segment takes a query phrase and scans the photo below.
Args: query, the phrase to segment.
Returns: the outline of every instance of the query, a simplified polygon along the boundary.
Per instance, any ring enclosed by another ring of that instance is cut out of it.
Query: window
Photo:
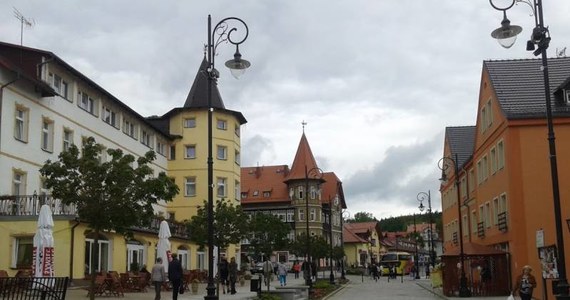
[[[287,222],[294,222],[294,212],[293,210],[289,210],[288,212],[287,210]]]
[[[468,236],[468,235],[469,229],[468,231],[468,226],[462,226],[463,236]],[[468,224],[468,216],[466,215],[462,215],[462,221],[463,223],[461,224]]]
[[[477,217],[476,210],[472,210],[471,215],[471,220],[472,232],[476,233],[477,231]]]
[[[484,221],[485,216],[484,207],[482,204],[480,207],[479,205],[479,223],[484,223],[485,219]]]
[[[264,191],[263,193],[263,197],[268,198],[270,197],[271,193],[270,191]]]
[[[478,185],[481,185],[483,182],[483,169],[482,162],[480,159],[477,163],[477,181]]]
[[[87,93],[80,91],[78,93],[78,106],[82,109],[94,115],[96,114],[95,107],[95,100],[88,95]]]
[[[236,180],[234,183],[234,195],[236,200],[239,200],[241,190],[240,183],[240,182]]]
[[[132,121],[125,119],[123,123],[123,132],[129,136],[135,139],[137,139],[138,138],[136,126]]]
[[[499,205],[499,201],[498,198],[494,198],[493,201],[493,225],[495,225],[495,227],[498,223]]]
[[[73,143],[73,132],[71,129],[65,128],[63,130],[63,151],[67,151]]]
[[[183,120],[183,124],[184,128],[195,128],[196,126],[196,119],[194,118],[187,118]]]
[[[237,150],[235,150],[235,158],[234,160],[237,165],[240,165],[241,161],[241,159],[240,152]]]
[[[196,158],[196,146],[194,145],[186,145],[185,148],[185,159],[192,159]]]
[[[217,148],[217,158],[221,160],[226,160],[227,158],[227,147],[218,145]]]
[[[170,158],[171,160],[175,160],[176,158],[176,149],[175,145],[171,145],[170,148]]]
[[[53,152],[53,121],[46,118],[45,117],[42,121],[41,143],[41,147],[43,151]]]
[[[118,127],[118,124],[117,115],[114,111],[109,108],[105,107],[103,110],[103,116],[102,118],[104,122],[116,128]]]
[[[12,193],[14,196],[25,195],[26,189],[26,173],[18,170],[14,170],[13,173],[13,178]]]
[[[490,150],[491,162],[490,160],[491,168],[491,174],[495,174],[497,170],[497,159],[496,148],[494,147],[493,146]]]
[[[15,118],[14,137],[18,140],[23,142],[27,142],[28,134],[28,109],[22,107],[17,105],[16,108],[15,114]]]
[[[482,159],[482,168],[483,172],[482,177],[483,175],[483,180],[487,180],[489,174],[488,165],[488,158],[486,154]]]
[[[310,186],[310,197],[311,199],[315,199],[317,194],[317,188],[314,186]]]
[[[299,221],[304,221],[305,217],[305,213],[304,209],[299,209]]]
[[[236,123],[235,126],[235,127],[234,131],[235,135],[239,137],[240,135],[240,125]]]
[[[49,73],[49,83],[60,96],[67,99],[68,97],[68,83],[64,80],[58,75],[57,74]]]
[[[504,145],[503,141],[499,141],[497,145],[497,164],[498,170],[503,169],[505,165],[505,154]]]
[[[220,197],[224,197],[227,195],[226,190],[226,183],[227,179],[226,178],[218,177],[217,180],[217,196]]]
[[[485,210],[484,208],[485,214],[485,225],[487,228],[491,227],[491,221],[490,223],[491,215],[491,209],[490,204],[491,203],[487,202],[485,204]]]
[[[165,145],[164,141],[160,140],[157,139],[156,146],[156,152],[161,155],[164,156],[165,156],[166,150],[166,143]]]
[[[104,240],[101,236],[96,247],[94,247],[94,239],[88,238],[85,239],[85,259],[84,263],[85,267],[85,274],[91,274],[93,270],[98,271],[105,270],[109,270],[109,264],[110,256],[109,249],[110,249],[108,240]],[[92,260],[94,256],[95,262],[94,266],[92,263],[94,261]]]
[[[197,252],[196,268],[200,270],[204,270],[205,268],[205,253],[203,252]]]
[[[142,130],[141,135],[141,143],[150,148],[152,148],[152,135],[146,130]]]
[[[486,107],[485,106],[481,108],[480,115],[480,130],[482,133],[486,131],[487,127],[486,125],[487,115]]]
[[[26,269],[32,269],[33,257],[33,237],[17,237],[13,238],[12,261],[11,268]]]
[[[469,190],[470,192],[474,192],[475,188],[475,173],[474,169],[470,169],[469,171],[468,180]]]
[[[189,262],[189,254],[188,250],[184,249],[178,249],[177,252],[178,258],[182,266],[183,270],[187,270],[190,269]]]
[[[184,180],[184,185],[185,189],[184,194],[186,196],[195,196],[196,194],[196,178],[194,177],[186,177]]]
[[[298,199],[304,199],[303,194],[304,194],[304,190],[303,186],[299,186],[298,189]]]
[[[310,210],[310,221],[316,221],[316,209],[312,208]]]
[[[217,128],[221,130],[227,130],[227,122],[224,120],[218,119],[217,122]]]

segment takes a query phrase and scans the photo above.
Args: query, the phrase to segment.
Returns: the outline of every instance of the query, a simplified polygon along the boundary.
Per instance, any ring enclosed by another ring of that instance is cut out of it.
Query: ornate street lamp
[[[423,212],[425,206],[423,205],[423,201],[426,200],[428,205],[427,209],[429,221],[429,240],[430,246],[429,244],[430,252],[430,262],[433,267],[435,265],[436,257],[434,247],[433,236],[432,225],[433,221],[432,217],[431,196],[430,190],[429,189],[427,193],[423,192],[418,193],[417,198],[417,199],[420,203],[419,209]]]
[[[413,216],[414,228],[414,235],[415,255],[415,259],[414,257],[415,263],[414,262],[415,269],[415,275],[414,279],[420,279],[419,272],[419,263],[418,244],[418,240],[416,224],[416,215],[414,212]]]
[[[505,19],[507,10],[513,7],[513,4],[524,3],[530,6],[535,20],[535,25],[530,38],[527,42],[527,50],[532,51],[535,56],[541,55],[542,66],[546,107],[546,113],[549,147],[549,152],[552,188],[554,208],[554,214],[558,255],[557,259],[559,276],[556,290],[554,293],[558,299],[570,299],[568,291],[569,286],[566,275],[565,250],[564,244],[561,211],[556,152],[555,139],[552,114],[547,52],[551,38],[548,29],[544,24],[542,4],[542,0],[514,0],[508,5],[504,7],[500,7],[495,4],[493,0],[489,0],[492,7],[497,10],[502,11]],[[497,38],[500,44],[505,40],[513,40],[509,47],[513,45],[516,39],[516,35],[522,31],[521,27],[509,23],[492,32],[492,37]]]
[[[345,210],[345,211],[342,212],[341,217],[341,246],[343,250],[343,254],[344,252],[344,238],[343,234],[344,230],[344,220],[345,218],[348,219],[350,218],[350,212]],[[341,279],[345,280],[346,279],[345,274],[345,267],[346,256],[343,255],[343,257],[341,263]]]
[[[334,285],[335,281],[335,278],[333,272],[333,226],[332,222],[333,214],[332,198],[329,197],[329,227],[330,255],[330,273],[329,280],[330,278],[330,283]]]
[[[229,17],[222,20],[212,29],[211,22],[211,16],[208,14],[208,43],[207,47],[208,63],[208,67],[206,71],[208,80],[207,102],[208,106],[208,152],[207,163],[208,185],[207,219],[208,229],[208,283],[206,288],[207,294],[203,299],[218,299],[215,290],[216,290],[213,273],[214,267],[214,251],[213,204],[213,169],[212,146],[212,92],[213,86],[217,81],[219,73],[215,68],[215,63],[216,49],[220,44],[229,42],[237,47],[233,60],[229,60],[225,64],[231,71],[233,76],[237,78],[244,73],[246,69],[251,65],[249,61],[241,59],[241,55],[239,52],[239,45],[247,39],[248,35],[248,28],[246,23],[240,19],[235,17]],[[231,38],[233,33],[237,31],[236,27],[230,27],[227,22],[235,22],[239,25],[241,24],[245,29],[245,34],[242,39],[236,41]]]
[[[458,157],[456,153],[454,158],[448,157],[444,157],[440,159],[438,163],[438,167],[442,170],[442,178],[440,179],[443,183],[447,181],[447,177],[446,170],[452,165],[454,169],[455,182],[457,193],[458,221],[459,226],[459,230],[460,256],[461,272],[459,292],[459,297],[471,297],[471,290],[467,286],[467,280],[465,272],[464,257],[463,230],[462,223],[461,208],[462,204],[460,190],[459,170],[458,161]]]
[[[309,179],[317,180],[320,183],[317,186],[316,194],[316,198],[320,200],[320,195],[319,186],[323,181],[323,173],[321,169],[317,167],[314,167],[308,170],[305,164],[305,197],[306,211],[305,215],[306,219],[306,244],[307,260],[309,268],[310,273],[306,280],[306,285],[308,285],[310,290],[312,287],[312,279],[311,279],[313,272],[312,267],[312,263],[310,249],[310,241],[309,218]]]

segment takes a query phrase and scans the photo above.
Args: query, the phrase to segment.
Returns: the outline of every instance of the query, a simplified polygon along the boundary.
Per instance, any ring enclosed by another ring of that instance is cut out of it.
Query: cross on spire
[[[303,133],[304,133],[305,125],[308,125],[306,124],[308,123],[303,120],[301,124],[302,124]]]

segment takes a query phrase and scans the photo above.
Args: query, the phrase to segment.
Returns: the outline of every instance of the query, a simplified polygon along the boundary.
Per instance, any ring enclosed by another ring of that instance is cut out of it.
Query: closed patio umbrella
[[[54,255],[54,245],[53,230],[54,224],[51,210],[49,206],[44,204],[40,210],[36,234],[33,239],[33,269],[34,277],[54,277],[54,263],[53,259]]]
[[[157,259],[158,257],[162,258],[162,263],[164,266],[166,272],[168,272],[168,265],[172,258],[170,250],[171,246],[169,241],[169,237],[171,237],[171,233],[167,221],[163,220],[160,224],[158,237],[159,237],[157,248]]]

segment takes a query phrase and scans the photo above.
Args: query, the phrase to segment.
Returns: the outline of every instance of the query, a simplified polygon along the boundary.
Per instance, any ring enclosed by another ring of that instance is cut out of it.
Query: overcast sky
[[[204,45],[207,41],[207,16],[211,13],[214,24],[227,16],[242,18],[249,25],[249,37],[240,47],[240,53],[253,64],[241,80],[235,80],[222,64],[233,56],[235,48],[229,44],[219,45],[216,66],[220,73],[219,88],[227,109],[241,111],[248,121],[242,130],[242,166],[291,164],[302,133],[301,122],[306,121],[305,132],[319,166],[323,171],[333,171],[342,180],[349,213],[367,211],[380,218],[418,212],[417,192],[431,190],[433,210],[441,210],[437,163],[443,154],[443,133],[446,126],[475,125],[483,60],[532,58],[533,54],[524,50],[534,24],[530,6],[520,2],[507,12],[511,23],[523,26],[523,31],[513,48],[506,50],[490,37],[490,32],[501,24],[502,13],[493,9],[487,0],[354,0],[347,1],[271,0],[177,1],[125,0],[1,0],[0,35],[3,42],[20,44],[20,23],[14,16],[13,7],[36,24],[23,30],[23,45],[51,51],[103,87],[143,116],[160,115],[184,103],[203,56]],[[552,40],[548,55],[556,57],[556,50],[570,45],[570,0],[549,0],[544,3],[545,24],[550,26]],[[496,0],[502,5],[513,0]]]

